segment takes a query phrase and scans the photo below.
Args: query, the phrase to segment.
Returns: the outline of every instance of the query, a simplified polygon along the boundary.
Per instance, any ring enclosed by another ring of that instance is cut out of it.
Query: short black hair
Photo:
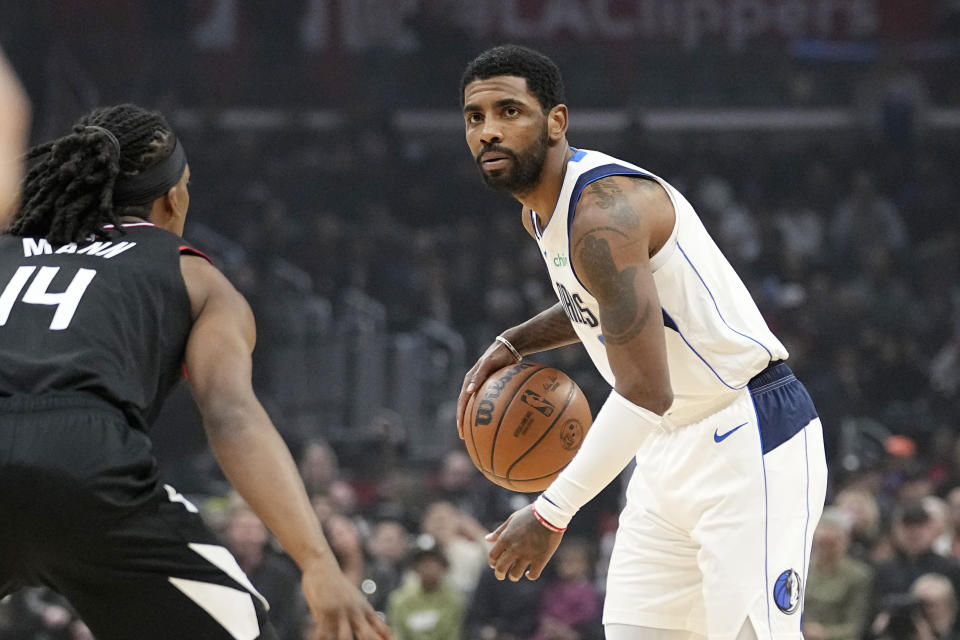
[[[55,245],[84,241],[90,236],[104,238],[103,224],[113,223],[118,227],[122,215],[148,216],[150,205],[124,207],[113,204],[113,190],[118,177],[135,175],[163,160],[173,152],[176,138],[170,126],[161,114],[127,103],[98,108],[81,117],[68,135],[32,148],[26,157],[34,164],[26,175],[21,205],[6,231],[10,235],[43,237]]]
[[[538,100],[545,113],[555,106],[565,102],[564,87],[559,69],[549,57],[535,50],[517,45],[508,44],[494,47],[483,52],[468,64],[461,78],[460,91],[460,102],[463,106],[465,88],[471,81],[486,79],[496,76],[507,75],[521,77],[526,80],[528,89]]]

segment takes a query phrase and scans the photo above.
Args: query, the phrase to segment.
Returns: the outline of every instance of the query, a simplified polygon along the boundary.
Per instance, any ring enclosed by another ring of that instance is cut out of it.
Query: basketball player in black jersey
[[[324,638],[372,640],[391,637],[388,629],[340,570],[318,524],[292,458],[251,388],[251,355],[255,338],[254,320],[247,302],[203,255],[180,239],[188,206],[189,169],[184,150],[162,116],[129,104],[99,109],[81,118],[69,135],[32,149],[21,204],[0,244],[0,596],[24,585],[43,584],[67,596],[99,640],[244,639],[277,638],[268,621],[267,606],[233,559],[204,526],[193,504],[157,478],[148,432],[162,402],[185,369],[203,418],[210,446],[229,480],[276,536],[303,572],[303,591]]]

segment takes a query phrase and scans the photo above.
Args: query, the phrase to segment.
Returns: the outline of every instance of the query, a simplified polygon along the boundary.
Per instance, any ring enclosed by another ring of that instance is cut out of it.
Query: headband
[[[178,183],[183,174],[187,164],[187,159],[184,149],[177,138],[172,153],[156,164],[137,174],[131,176],[123,175],[118,176],[114,187],[113,198],[114,204],[120,206],[131,206],[147,204],[164,194],[172,187]]]

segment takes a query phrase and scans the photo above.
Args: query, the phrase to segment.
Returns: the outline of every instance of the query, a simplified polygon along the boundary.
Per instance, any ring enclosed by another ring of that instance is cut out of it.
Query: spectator
[[[547,585],[540,604],[538,630],[531,640],[603,640],[601,619],[601,596],[591,580],[592,564],[589,547],[583,540],[571,538],[563,540],[556,554],[555,576]]]
[[[320,440],[311,440],[302,447],[298,457],[298,467],[309,495],[322,494],[327,494],[331,486],[339,477],[339,467],[336,454],[327,442]]]
[[[836,506],[826,507],[814,534],[811,561],[807,582],[803,622],[803,633],[806,640],[859,640],[866,626],[869,612],[873,570],[868,565],[849,556],[850,534],[850,518]]]
[[[869,561],[872,552],[880,537],[880,515],[877,500],[871,492],[865,489],[848,488],[841,491],[837,494],[834,504],[847,517],[850,524],[850,556],[864,562]]]
[[[480,574],[487,566],[487,547],[483,539],[487,531],[472,517],[445,501],[438,501],[429,505],[421,522],[421,532],[432,537],[443,550],[449,564],[448,581],[466,597],[470,596],[476,587]]]
[[[534,613],[540,606],[546,584],[545,580],[530,581],[525,579],[518,582],[497,580],[492,570],[486,570],[481,573],[479,582],[471,598],[466,617],[466,640],[527,640],[536,630],[539,622]]]
[[[465,610],[465,601],[461,593],[454,587],[447,584],[446,578],[449,565],[445,555],[435,541],[429,540],[415,550],[410,561],[415,577],[396,590],[389,598],[387,610],[387,621],[397,640],[460,640]]]
[[[335,512],[329,515],[322,523],[324,532],[343,572],[352,583],[359,587],[367,577],[367,560],[364,539],[355,522],[345,515]]]
[[[370,561],[368,573],[370,585],[361,584],[361,589],[368,594],[368,599],[377,611],[386,611],[387,597],[401,584],[406,560],[409,554],[409,533],[406,528],[400,521],[387,519],[374,525],[368,544]]]
[[[272,550],[269,545],[269,532],[259,518],[239,497],[234,496],[223,530],[224,545],[234,554],[238,563],[253,585],[264,597],[270,605],[269,614],[280,640],[295,640],[300,619],[308,613],[306,603],[301,594],[299,573],[296,568],[287,558]]]
[[[939,574],[924,574],[915,580],[910,589],[910,594],[918,598],[923,604],[927,617],[936,633],[939,640],[956,640],[959,636],[955,630],[958,603],[955,590],[949,579]]]
[[[894,547],[894,556],[877,567],[874,588],[874,604],[878,607],[886,596],[907,593],[912,583],[923,574],[934,573],[947,577],[954,586],[955,592],[960,581],[960,571],[956,560],[937,555],[932,549],[935,533],[931,516],[921,502],[913,502],[895,509],[892,525],[892,535]]]
[[[466,514],[479,522],[493,526],[507,517],[513,510],[510,503],[511,493],[483,478],[469,457],[461,448],[449,452],[443,457],[441,467],[436,479],[436,499],[449,502]]]

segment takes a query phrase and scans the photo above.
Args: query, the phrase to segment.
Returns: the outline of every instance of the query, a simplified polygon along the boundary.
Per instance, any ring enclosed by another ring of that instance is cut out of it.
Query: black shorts
[[[148,436],[131,428],[120,410],[90,394],[58,394],[33,397],[0,397],[0,596],[27,585],[45,585],[67,597],[98,640],[148,640],[195,639],[232,640],[275,639],[265,604],[228,551],[220,545],[192,505],[170,487],[159,482]]]

